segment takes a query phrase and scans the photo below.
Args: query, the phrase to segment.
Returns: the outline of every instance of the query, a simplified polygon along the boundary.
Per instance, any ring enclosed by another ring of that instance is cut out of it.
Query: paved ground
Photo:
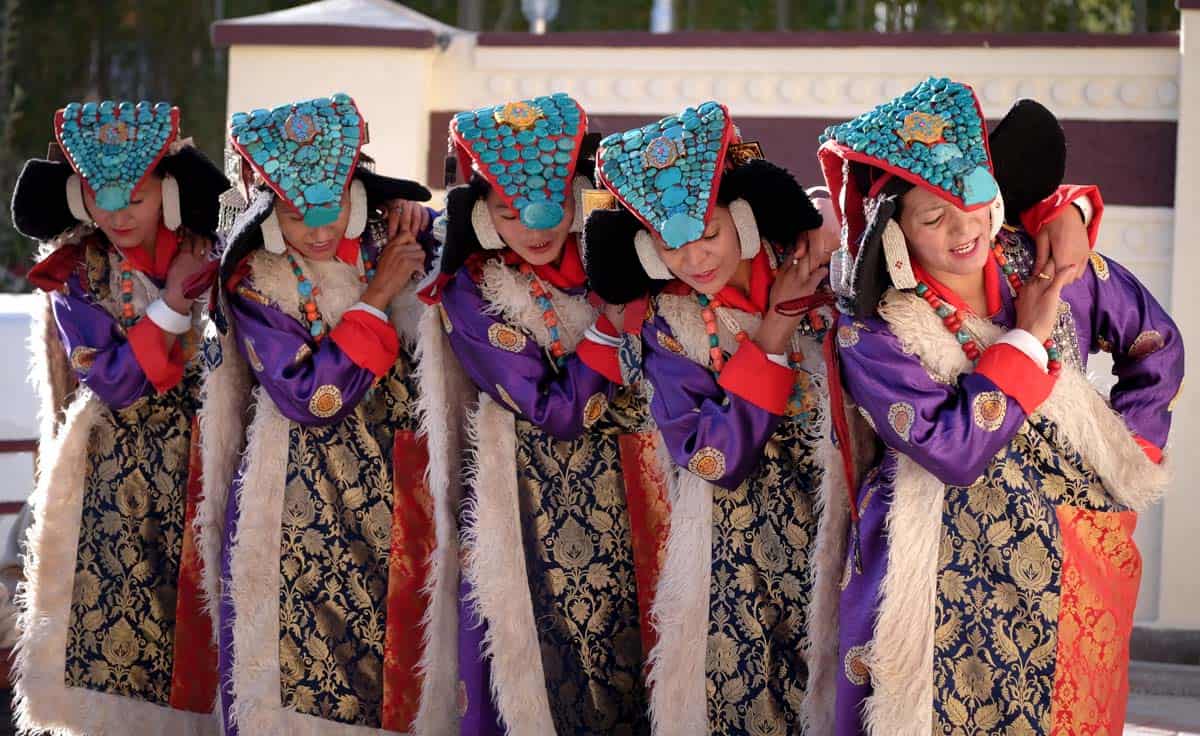
[[[1135,694],[1130,697],[1125,736],[1200,736],[1200,698]]]

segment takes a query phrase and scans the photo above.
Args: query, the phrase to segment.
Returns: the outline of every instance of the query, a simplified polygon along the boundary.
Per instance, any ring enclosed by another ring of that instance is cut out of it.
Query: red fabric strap
[[[396,361],[399,351],[399,338],[395,329],[391,324],[368,312],[356,309],[345,312],[339,324],[330,333],[330,338],[356,365],[370,371],[378,377],[385,375]]]
[[[1003,392],[1017,401],[1027,415],[1031,415],[1049,395],[1056,381],[1056,376],[1043,371],[1036,363],[1020,350],[1008,344],[998,344],[990,347],[984,351],[976,367],[975,372],[989,379]]]
[[[170,349],[167,348],[167,334],[150,319],[143,318],[127,331],[127,338],[135,358],[158,394],[164,394],[178,384],[182,378],[184,370],[184,363],[182,349],[178,340],[174,341]]]
[[[1133,438],[1142,449],[1147,458],[1152,462],[1156,464],[1161,464],[1163,457],[1163,450],[1149,441],[1139,435],[1134,434]]]
[[[795,380],[794,371],[788,367],[782,366],[770,360],[762,348],[752,341],[742,342],[721,371],[718,382],[723,389],[773,414],[785,415]]]
[[[1099,188],[1093,185],[1061,185],[1053,194],[1020,214],[1021,223],[1027,232],[1035,236],[1050,222],[1057,218],[1073,202],[1083,197],[1089,200],[1093,209],[1093,216],[1087,227],[1090,245],[1094,250],[1104,207]]]
[[[623,382],[621,374],[617,348],[601,344],[585,338],[576,345],[576,354],[585,365],[603,376],[611,382],[621,386]]]

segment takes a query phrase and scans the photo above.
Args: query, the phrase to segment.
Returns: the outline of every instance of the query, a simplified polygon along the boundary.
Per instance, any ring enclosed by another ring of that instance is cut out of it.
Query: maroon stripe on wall
[[[1120,121],[1064,120],[1063,125],[1069,143],[1067,182],[1099,185],[1105,202],[1112,205],[1172,207],[1174,201],[1177,124],[1172,121]],[[806,187],[823,183],[815,155],[818,137],[828,125],[842,121],[813,118],[737,117],[736,121],[744,137],[761,142],[768,158],[792,171]],[[453,112],[430,113],[430,139],[427,171],[429,185],[442,188],[448,126]],[[633,128],[651,120],[651,115],[589,115],[589,128],[606,133]]]
[[[330,46],[396,47],[401,48],[431,48],[437,43],[436,35],[430,30],[412,29],[378,28],[330,24],[261,24],[217,22],[212,25],[212,43],[218,47],[240,45]]]
[[[486,32],[478,35],[478,46],[508,47],[523,46],[647,48],[740,47],[760,48],[847,47],[1025,48],[1030,47],[1078,48],[1179,47],[1178,32],[1162,32],[1129,34],[1049,33],[948,33],[926,32],[892,33],[800,31],[796,32],[700,31],[653,33],[642,31],[582,31],[578,32],[553,32],[539,35],[519,32]],[[1193,1],[1200,7],[1200,0]]]

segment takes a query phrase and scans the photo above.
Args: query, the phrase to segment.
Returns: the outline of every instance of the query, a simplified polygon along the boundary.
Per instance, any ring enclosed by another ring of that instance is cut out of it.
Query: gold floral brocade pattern
[[[173,670],[177,587],[186,511],[192,419],[198,407],[199,371],[194,365],[187,370],[181,383],[166,394],[147,397],[122,410],[103,409],[90,437],[65,658],[65,684],[125,696],[162,705],[170,703]]]

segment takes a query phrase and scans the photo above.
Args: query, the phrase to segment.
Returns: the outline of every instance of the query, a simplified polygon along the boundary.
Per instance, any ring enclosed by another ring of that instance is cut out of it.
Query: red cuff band
[[[154,322],[147,318],[143,318],[127,331],[127,338],[133,353],[134,357],[157,393],[162,394],[170,390],[179,383],[182,378],[184,370],[182,351],[176,340],[171,350],[167,350],[167,336]]]
[[[1142,449],[1147,458],[1152,462],[1156,464],[1161,464],[1163,457],[1163,453],[1162,449],[1152,443],[1139,435],[1134,434],[1133,438]]]
[[[1049,395],[1056,381],[1056,377],[1043,371],[1035,362],[1017,348],[1007,344],[997,344],[985,350],[979,360],[975,372],[989,379],[1003,392],[1017,401],[1027,415],[1031,415]]]
[[[1053,194],[1020,214],[1021,223],[1027,232],[1035,237],[1050,222],[1055,219],[1073,202],[1083,197],[1087,197],[1093,208],[1092,218],[1087,227],[1090,245],[1094,250],[1097,239],[1104,206],[1098,187],[1090,185],[1061,185]]]
[[[339,324],[330,332],[330,337],[352,362],[380,377],[386,374],[396,361],[399,351],[399,338],[394,327],[389,323],[363,310],[356,309],[345,312]]]
[[[795,380],[794,370],[771,361],[759,345],[749,340],[742,343],[721,371],[718,382],[725,390],[773,414],[785,415]]]
[[[585,338],[576,345],[576,354],[584,364],[613,383],[619,385],[624,383],[621,375],[617,348],[601,344]],[[601,328],[598,322],[597,327]],[[611,328],[611,322],[608,326]]]

